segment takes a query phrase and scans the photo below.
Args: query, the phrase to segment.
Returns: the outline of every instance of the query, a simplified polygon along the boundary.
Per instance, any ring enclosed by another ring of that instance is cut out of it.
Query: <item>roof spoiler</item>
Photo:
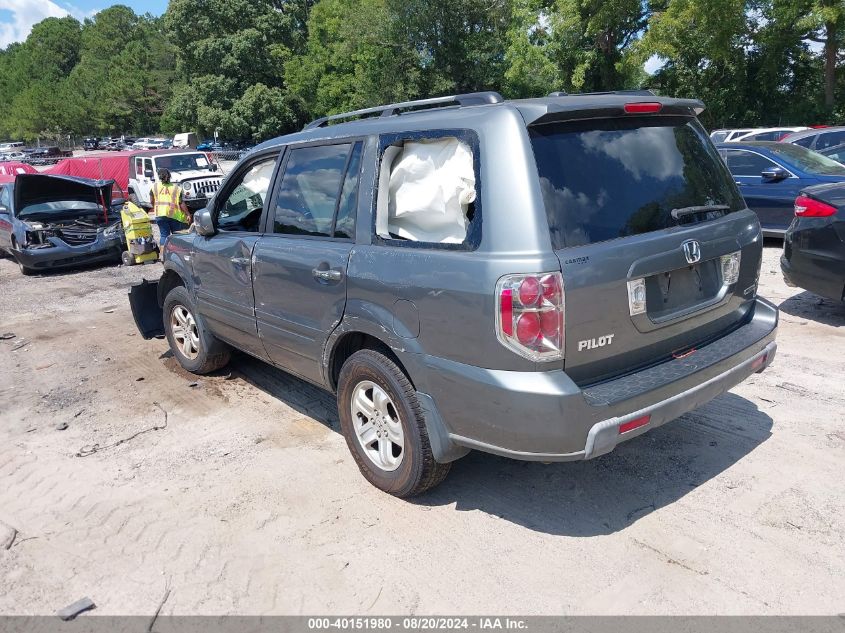
[[[676,99],[656,97],[651,93],[644,94],[616,93],[598,93],[607,96],[628,97],[611,101],[599,99],[592,103],[573,98],[594,95],[570,95],[573,99],[562,99],[549,102],[542,107],[522,110],[527,125],[540,125],[551,122],[630,116],[638,113],[625,107],[636,103],[660,104],[659,113],[644,115],[648,116],[668,115],[683,116],[698,116],[706,109],[702,101],[689,99]]]

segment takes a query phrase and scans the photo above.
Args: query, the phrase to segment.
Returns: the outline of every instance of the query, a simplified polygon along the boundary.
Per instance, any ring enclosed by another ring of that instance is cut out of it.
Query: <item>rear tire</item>
[[[229,362],[232,348],[215,338],[207,329],[202,318],[197,312],[195,304],[184,286],[177,286],[168,293],[165,299],[163,309],[163,320],[166,337],[173,353],[180,365],[189,372],[197,374],[206,374],[221,368]]]
[[[397,497],[404,498],[421,494],[440,484],[448,474],[451,464],[440,464],[434,459],[421,407],[417,399],[415,390],[402,370],[388,357],[374,350],[361,350],[352,355],[344,364],[340,374],[337,399],[341,426],[348,446],[363,476],[376,487]]]

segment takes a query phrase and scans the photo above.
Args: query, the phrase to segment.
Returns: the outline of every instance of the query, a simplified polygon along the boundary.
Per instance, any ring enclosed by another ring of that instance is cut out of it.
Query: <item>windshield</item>
[[[834,160],[823,155],[800,146],[788,143],[779,143],[776,145],[767,146],[769,150],[776,155],[785,159],[790,162],[803,171],[817,175],[845,175],[845,167]]]
[[[182,154],[170,156],[160,156],[155,159],[157,169],[165,168],[172,172],[176,172],[196,170],[210,170],[212,167],[206,155],[202,153],[194,153],[190,154]]]
[[[681,215],[678,220],[672,217],[672,210],[707,206],[719,214],[741,209],[745,206],[730,176],[706,134],[697,122],[681,117],[662,117],[647,119],[616,119],[545,125],[532,128],[531,136],[554,247],[579,246],[659,230],[714,216],[705,212]]]

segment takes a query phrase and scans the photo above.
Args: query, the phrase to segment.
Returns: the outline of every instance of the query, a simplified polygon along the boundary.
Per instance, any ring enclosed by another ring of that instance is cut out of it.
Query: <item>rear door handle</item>
[[[342,276],[342,272],[338,270],[327,270],[313,269],[312,274],[316,279],[327,281],[337,281],[341,280]]]
[[[234,264],[241,266],[249,266],[251,261],[250,258],[240,257],[234,257],[229,260]]]

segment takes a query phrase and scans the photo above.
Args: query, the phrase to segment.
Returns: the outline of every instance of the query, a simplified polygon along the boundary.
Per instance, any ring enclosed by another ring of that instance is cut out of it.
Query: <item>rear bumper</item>
[[[431,436],[433,428],[442,423],[443,455],[457,454],[451,447],[470,448],[521,460],[538,461],[564,461],[590,459],[608,453],[621,442],[644,433],[704,404],[770,365],[776,354],[777,307],[758,298],[748,322],[732,333],[699,350],[690,357],[671,361],[591,388],[581,389],[562,371],[546,372],[512,372],[481,369],[438,359],[427,358],[427,392],[421,395]],[[648,424],[623,434],[618,433],[620,424],[650,415]]]
[[[89,244],[74,246],[69,245],[60,239],[54,237],[48,238],[52,246],[40,248],[25,248],[15,251],[14,256],[23,266],[36,270],[45,270],[63,268],[119,259],[124,247],[123,233],[119,234],[113,238],[106,238],[100,233],[95,240]]]

